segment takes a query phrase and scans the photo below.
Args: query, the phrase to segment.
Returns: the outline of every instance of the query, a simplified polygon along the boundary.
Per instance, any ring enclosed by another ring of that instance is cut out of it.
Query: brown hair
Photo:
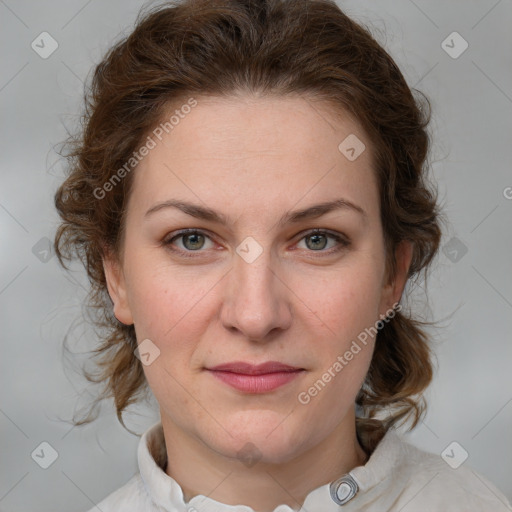
[[[95,70],[89,91],[85,95],[85,111],[79,136],[68,138],[68,176],[55,194],[55,205],[62,219],[53,243],[61,265],[76,256],[83,262],[91,283],[88,305],[96,312],[94,323],[104,329],[100,346],[94,350],[99,374],[85,373],[88,381],[105,384],[95,403],[113,396],[119,421],[124,425],[122,413],[147,386],[141,362],[133,355],[137,344],[134,327],[124,325],[114,317],[101,260],[107,250],[120,257],[126,207],[133,175],[129,172],[100,199],[97,192],[129,160],[151,130],[160,123],[170,104],[192,95],[234,96],[239,93],[298,94],[323,101],[351,114],[360,123],[371,141],[380,193],[381,217],[386,246],[388,276],[391,280],[395,272],[394,250],[402,239],[413,242],[413,255],[408,278],[426,271],[438,250],[440,234],[437,194],[426,179],[430,139],[426,129],[430,119],[430,101],[421,93],[415,98],[394,61],[372,36],[370,30],[353,21],[332,0],[186,0],[176,4],[166,3],[141,12],[132,33],[113,46]],[[426,408],[421,394],[433,376],[425,322],[399,311],[378,333],[374,355],[366,380],[358,396],[358,433],[370,449],[389,427],[400,420],[412,419],[414,428]],[[90,415],[74,424],[91,422]]]

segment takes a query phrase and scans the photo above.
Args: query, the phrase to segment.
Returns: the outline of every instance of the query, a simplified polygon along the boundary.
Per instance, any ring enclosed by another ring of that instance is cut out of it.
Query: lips
[[[207,368],[208,372],[217,379],[240,392],[251,394],[266,393],[271,392],[292,381],[300,375],[305,372],[305,369],[284,364],[279,362],[273,361],[257,365],[238,361],[215,366],[211,368]]]
[[[275,361],[266,362],[258,365],[254,365],[246,362],[236,361],[209,368],[208,369],[212,371],[221,371],[249,375],[260,375],[274,373],[290,372],[303,370],[303,368],[288,365]]]

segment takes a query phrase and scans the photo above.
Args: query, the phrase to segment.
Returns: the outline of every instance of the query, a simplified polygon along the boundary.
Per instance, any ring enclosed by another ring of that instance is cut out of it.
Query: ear
[[[398,245],[395,251],[396,271],[394,279],[388,281],[384,286],[382,292],[380,308],[379,314],[384,315],[393,307],[393,305],[399,302],[406,284],[413,253],[413,244],[408,241],[401,241]]]
[[[117,319],[124,324],[129,325],[133,324],[133,318],[128,304],[126,284],[124,274],[117,258],[107,253],[103,258],[103,266],[109,294],[114,305],[114,314]]]

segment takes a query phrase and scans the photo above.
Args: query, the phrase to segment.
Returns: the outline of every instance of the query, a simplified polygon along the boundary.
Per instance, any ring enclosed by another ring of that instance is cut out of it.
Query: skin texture
[[[137,167],[129,200],[122,260],[106,256],[104,266],[116,317],[125,324],[134,324],[138,342],[150,338],[161,354],[143,370],[159,405],[169,461],[166,470],[183,488],[186,501],[199,493],[229,505],[245,504],[257,511],[271,511],[282,502],[298,510],[308,492],[337,478],[368,459],[356,438],[354,402],[371,362],[373,339],[307,404],[299,403],[297,396],[312,386],[349,348],[360,332],[374,324],[400,300],[411,258],[411,245],[403,242],[396,251],[398,273],[393,281],[388,283],[377,184],[372,167],[371,143],[355,121],[347,115],[334,117],[330,106],[301,97],[254,97],[249,95],[235,98],[197,97],[198,105],[155,146]],[[204,368],[232,361],[262,362],[278,361],[307,370],[275,391],[251,395],[234,389],[216,378]],[[335,210],[320,217],[280,226],[277,221],[283,214],[342,197],[364,209],[366,217],[349,208]],[[145,217],[148,208],[174,198],[210,208],[228,217],[227,225],[195,218],[175,208],[163,208]],[[366,149],[355,161],[349,161],[337,147],[351,133],[366,143]],[[254,238],[264,251],[250,264],[235,251],[248,236]],[[307,233],[315,227],[335,233],[350,243],[346,246],[331,237]],[[169,242],[179,229],[198,228],[206,238],[188,235]],[[256,464],[245,463],[239,451],[253,453]]]

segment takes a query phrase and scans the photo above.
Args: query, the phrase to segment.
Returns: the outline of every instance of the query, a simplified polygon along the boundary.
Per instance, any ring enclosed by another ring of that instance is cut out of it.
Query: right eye
[[[189,253],[197,252],[205,252],[200,250],[203,249],[206,241],[212,239],[205,233],[196,229],[187,229],[172,234],[163,241],[164,245],[174,252],[180,253],[186,257],[195,257]],[[181,240],[181,247],[175,248],[175,240]],[[212,248],[213,246],[208,247]]]

